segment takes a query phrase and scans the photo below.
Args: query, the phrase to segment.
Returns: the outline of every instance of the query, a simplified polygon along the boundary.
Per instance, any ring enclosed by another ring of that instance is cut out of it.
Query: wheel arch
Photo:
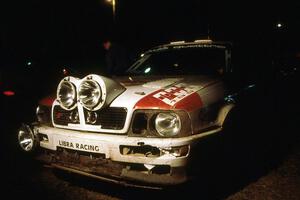
[[[216,125],[222,127],[224,126],[225,122],[228,117],[229,113],[232,111],[235,106],[235,104],[231,103],[229,104],[227,104],[222,107],[221,108],[219,111],[216,121]]]

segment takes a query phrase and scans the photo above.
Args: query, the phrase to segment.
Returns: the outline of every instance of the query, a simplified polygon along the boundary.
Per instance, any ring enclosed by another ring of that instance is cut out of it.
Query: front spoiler
[[[98,175],[96,175],[92,173],[85,172],[81,170],[75,169],[68,167],[63,166],[56,164],[51,164],[50,166],[54,168],[73,173],[96,179],[100,180],[101,181],[110,183],[120,185],[127,187],[141,188],[146,189],[151,189],[160,190],[164,188],[162,187],[154,186],[138,184],[129,183],[125,181],[108,178]]]
[[[45,164],[49,167],[73,173],[97,179],[106,182],[121,185],[128,187],[142,188],[149,189],[155,189],[157,190],[162,189],[168,186],[177,185],[181,184],[187,181],[187,177],[185,171],[176,169],[176,174],[173,175],[169,174],[156,174],[148,173],[132,170],[126,167],[121,163],[114,163],[108,167],[104,165],[97,166],[95,165],[91,165],[84,161],[81,163],[69,162],[61,162],[55,159],[54,154],[45,153],[41,151],[37,154],[36,159],[41,162]],[[85,166],[81,164],[85,162]],[[109,170],[112,173],[108,173]]]
[[[37,159],[55,168],[83,175],[112,183],[120,184],[126,186],[157,189],[169,186],[182,184],[188,180],[186,170],[187,166],[187,162],[190,156],[189,154],[179,157],[170,154],[166,154],[159,156],[150,157],[143,155],[122,155],[119,148],[123,145],[136,145],[140,143],[159,149],[187,145],[191,147],[207,136],[219,132],[221,128],[214,129],[203,133],[182,138],[146,138],[130,137],[123,135],[113,135],[67,130],[46,126],[34,126],[34,133],[46,135],[48,138],[47,142],[40,141],[41,152]],[[87,142],[100,143],[105,150],[103,154],[84,151],[80,152],[85,156],[79,155],[80,151],[59,146],[55,140],[62,137],[71,140],[76,139],[76,141],[83,140]],[[149,166],[159,170],[155,172],[145,169]],[[66,152],[68,157],[62,159]],[[89,159],[96,155],[95,159]],[[64,152],[63,155],[59,153]],[[74,155],[76,158],[74,162]],[[77,162],[79,158],[80,163]],[[73,153],[67,153],[71,151]]]

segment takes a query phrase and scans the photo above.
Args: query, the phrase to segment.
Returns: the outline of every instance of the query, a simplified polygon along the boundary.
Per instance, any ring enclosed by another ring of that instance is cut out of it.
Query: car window
[[[166,75],[217,75],[223,72],[225,67],[225,50],[216,48],[188,48],[184,49],[170,49],[151,53],[146,55],[139,60],[129,69],[129,73],[133,74]]]

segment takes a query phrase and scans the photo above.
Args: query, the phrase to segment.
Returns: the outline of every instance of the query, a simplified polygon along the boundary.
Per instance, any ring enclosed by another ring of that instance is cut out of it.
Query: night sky
[[[175,40],[192,40],[207,37],[208,33],[213,40],[231,41],[237,44],[252,44],[253,48],[260,46],[271,46],[279,40],[289,49],[295,49],[299,46],[300,20],[300,3],[264,3],[251,1],[235,3],[226,1],[211,1],[191,0],[187,1],[167,0],[117,0],[115,22],[112,16],[112,7],[104,0],[72,1],[66,0],[62,1],[1,1],[1,50],[6,59],[30,59],[48,62],[65,61],[63,62],[89,61],[98,63],[102,62],[104,53],[101,42],[106,38],[112,38],[126,47],[133,55],[140,51],[157,45]],[[283,24],[282,28],[275,27],[278,22]]]

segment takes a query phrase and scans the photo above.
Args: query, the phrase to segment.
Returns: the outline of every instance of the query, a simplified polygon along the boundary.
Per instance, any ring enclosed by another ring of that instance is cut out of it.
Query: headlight
[[[28,125],[23,124],[21,128],[19,129],[18,134],[18,141],[20,146],[24,151],[28,152],[33,151],[37,144],[37,141],[33,133],[33,132]]]
[[[174,136],[178,134],[180,132],[181,128],[181,121],[178,115],[174,113],[160,113],[156,116],[155,121],[155,128],[158,133],[162,136],[168,137],[169,136]]]
[[[78,91],[79,100],[85,108],[89,110],[93,110],[100,102],[102,96],[102,92],[100,86],[96,81],[92,80],[84,80],[80,85]]]
[[[74,84],[66,80],[62,80],[59,85],[57,91],[57,98],[60,103],[61,107],[62,107],[67,110],[73,109],[73,108],[76,104],[76,89]]]

